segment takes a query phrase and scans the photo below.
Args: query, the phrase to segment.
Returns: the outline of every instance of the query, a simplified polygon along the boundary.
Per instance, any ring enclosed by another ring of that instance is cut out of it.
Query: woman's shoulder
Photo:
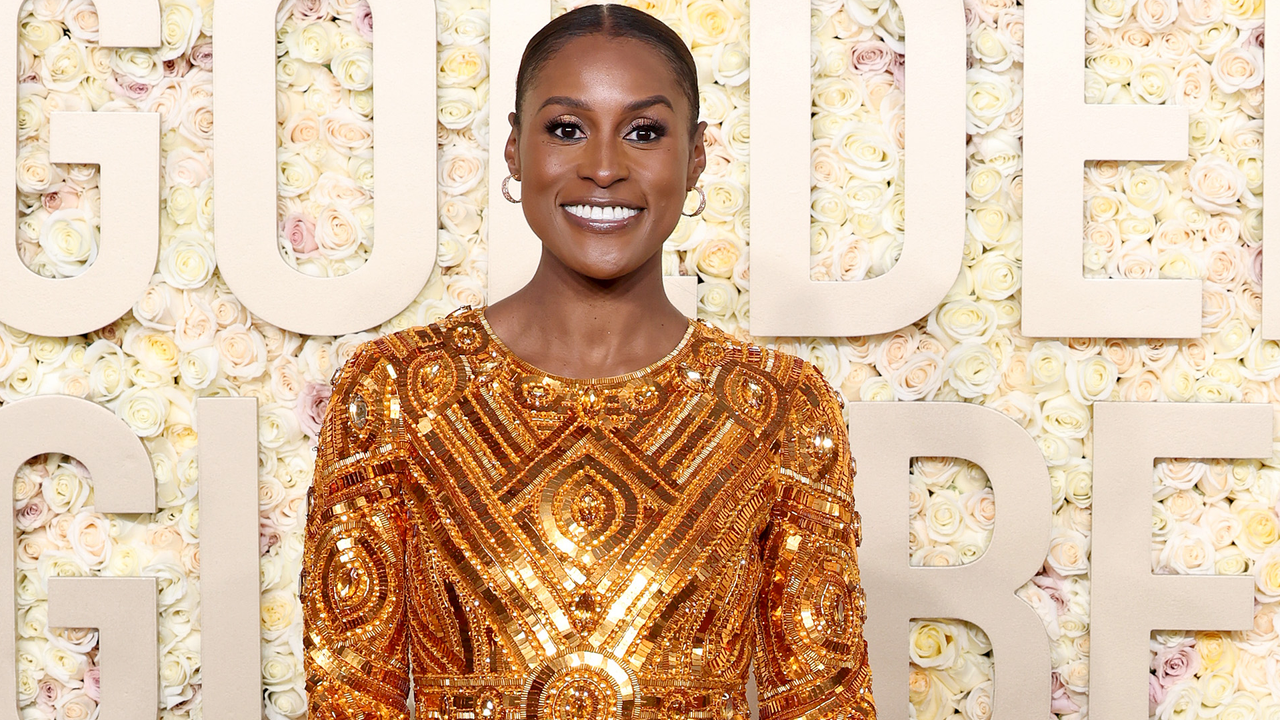
[[[818,366],[795,353],[771,345],[763,338],[739,337],[699,318],[701,342],[694,351],[699,360],[709,366],[721,368],[721,372],[732,373],[740,367],[742,372],[763,376],[787,397],[799,394],[830,393],[834,399],[840,397],[827,382]]]
[[[375,358],[391,367],[393,372],[411,367],[419,359],[439,354],[465,354],[483,341],[483,329],[480,325],[479,308],[465,305],[427,324],[414,326],[368,340],[359,346],[355,354]]]

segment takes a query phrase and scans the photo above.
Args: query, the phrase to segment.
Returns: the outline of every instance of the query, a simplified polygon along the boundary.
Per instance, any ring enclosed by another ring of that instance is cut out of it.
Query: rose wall
[[[94,513],[92,480],[74,457],[38,456],[24,466],[16,481],[19,697],[24,718],[91,719],[98,713],[97,633],[48,629],[46,589],[49,576],[144,575],[159,577],[162,717],[200,716],[199,542],[193,401],[200,396],[254,396],[259,404],[262,671],[265,715],[280,720],[305,716],[298,576],[315,441],[333,373],[358,344],[376,335],[432,322],[460,306],[484,302],[487,270],[486,172],[506,173],[488,157],[488,110],[488,2],[438,0],[437,57],[420,61],[438,79],[438,270],[413,304],[379,329],[335,338],[300,336],[262,323],[240,304],[219,277],[212,241],[213,52],[212,0],[161,0],[163,44],[159,49],[106,49],[96,46],[98,19],[91,0],[27,0],[20,18],[18,249],[28,268],[47,277],[74,277],[93,263],[99,248],[98,167],[49,162],[49,117],[53,111],[159,112],[162,125],[161,251],[151,286],[129,315],[84,337],[36,337],[0,325],[0,403],[51,392],[82,396],[111,409],[140,436],[151,456],[162,510],[152,517]],[[1055,511],[1050,555],[1020,595],[1039,613],[1052,640],[1053,713],[1072,719],[1088,716],[1091,404],[1098,400],[1266,402],[1280,400],[1280,344],[1260,339],[1262,0],[1087,0],[1086,101],[1098,103],[1178,104],[1191,108],[1190,159],[1178,163],[1087,162],[1082,267],[1088,277],[1204,279],[1203,333],[1194,340],[1030,339],[1020,334],[1022,4],[1014,0],[964,0],[969,45],[967,218],[964,269],[948,297],[927,318],[891,334],[846,338],[753,338],[810,359],[849,401],[957,400],[984,404],[1011,416],[1036,439],[1050,467]],[[1152,482],[1152,569],[1158,573],[1253,574],[1256,624],[1250,632],[1158,632],[1151,636],[1150,714],[1162,718],[1280,718],[1280,528],[1280,462],[1157,461]],[[366,0],[285,0],[277,15],[279,253],[300,273],[339,276],[361,266],[374,246],[373,17]],[[904,24],[890,0],[813,0],[812,278],[856,282],[892,268],[903,244]],[[671,24],[690,44],[699,66],[708,154],[706,213],[683,221],[664,249],[666,273],[698,276],[698,316],[749,339],[748,201],[749,13],[746,0],[628,0]],[[997,503],[980,468],[949,458],[916,459],[910,493],[912,564],[959,565],[979,557],[990,538]],[[984,632],[963,622],[916,620],[910,637],[912,717],[988,719],[995,669]]]

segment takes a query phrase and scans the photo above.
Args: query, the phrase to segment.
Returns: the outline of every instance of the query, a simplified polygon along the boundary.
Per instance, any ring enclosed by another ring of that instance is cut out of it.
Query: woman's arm
[[[304,615],[304,658],[310,720],[364,719],[408,720],[409,660],[406,609],[408,590],[405,572],[406,516],[401,489],[402,465],[393,430],[398,429],[399,409],[392,372],[371,342],[361,346],[341,370],[323,422],[308,512],[301,586]]]
[[[860,520],[853,503],[854,466],[841,409],[842,401],[814,366],[806,362],[780,438],[779,463],[780,498],[774,506],[763,544],[764,580],[757,603],[755,671],[758,682],[761,720],[833,718],[875,720],[866,642],[863,636],[865,602],[857,562],[857,548],[860,543]]]

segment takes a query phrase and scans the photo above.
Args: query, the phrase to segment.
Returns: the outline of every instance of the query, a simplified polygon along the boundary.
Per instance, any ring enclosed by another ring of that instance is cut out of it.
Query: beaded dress
[[[855,470],[842,417],[843,401],[813,365],[788,353],[745,343],[700,320],[690,322],[681,341],[666,357],[640,370],[611,378],[576,379],[547,374],[514,355],[488,326],[482,307],[466,306],[439,321],[365,342],[342,367],[325,415],[308,513],[302,579],[304,654],[310,718],[406,719],[411,667],[416,718],[622,720],[633,718],[748,718],[745,685],[754,660],[761,718],[876,718],[863,628],[866,603],[856,562],[862,527],[852,497]]]

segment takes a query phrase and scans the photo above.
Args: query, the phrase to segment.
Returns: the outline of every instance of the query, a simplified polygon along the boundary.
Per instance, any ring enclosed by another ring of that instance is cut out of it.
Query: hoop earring
[[[506,200],[514,204],[519,204],[522,200],[513,197],[510,192],[508,182],[515,177],[513,174],[509,174],[502,182],[501,191]],[[519,178],[514,178],[518,181],[519,181]]]
[[[680,213],[684,216],[693,217],[700,215],[704,211],[707,201],[705,191],[699,186],[695,186],[693,189],[699,193],[700,201],[696,210],[692,213]]]

